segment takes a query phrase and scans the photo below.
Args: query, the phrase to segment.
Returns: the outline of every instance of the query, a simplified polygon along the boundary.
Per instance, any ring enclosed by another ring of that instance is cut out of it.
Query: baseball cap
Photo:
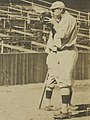
[[[50,8],[52,10],[58,8],[65,8],[65,4],[64,3],[60,1],[57,1],[53,3]]]

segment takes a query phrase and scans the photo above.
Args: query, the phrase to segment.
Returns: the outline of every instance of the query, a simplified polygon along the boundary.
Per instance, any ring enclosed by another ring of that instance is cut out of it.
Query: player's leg
[[[53,110],[52,106],[53,107],[51,102],[52,98],[53,90],[55,86],[56,82],[55,78],[51,76],[49,76],[47,82],[46,88],[45,101],[45,110],[49,110],[48,111]]]
[[[52,107],[51,101],[54,87],[55,87],[56,82],[55,77],[57,75],[55,75],[57,72],[57,64],[56,66],[57,63],[56,58],[56,54],[54,53],[50,53],[52,54],[48,55],[47,59],[48,71],[48,75],[49,73],[48,79],[46,83],[46,89],[45,102],[45,106],[46,110],[52,110],[51,106]]]
[[[65,117],[69,117],[68,111],[69,107],[68,106],[71,100],[72,94],[72,89],[70,89],[72,84],[71,83],[72,75],[73,65],[75,64],[76,56],[76,51],[74,50],[70,51],[66,50],[68,51],[63,51],[58,54],[59,58],[60,58],[59,73],[59,81],[58,82],[60,86],[61,89],[62,87],[61,91],[62,105],[62,112],[61,110],[62,113],[58,116],[56,116],[60,118],[61,115],[61,118]]]
[[[60,112],[55,114],[54,113],[54,118],[58,119],[63,118],[64,119],[65,118],[69,118],[70,116],[70,114],[68,112],[68,104],[70,101],[70,90],[68,86],[67,87],[63,87],[60,89],[61,93],[61,98],[62,102],[61,100],[62,104],[62,108]]]

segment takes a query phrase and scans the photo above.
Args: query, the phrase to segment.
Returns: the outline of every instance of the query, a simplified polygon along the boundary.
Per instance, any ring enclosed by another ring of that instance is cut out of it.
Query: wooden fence
[[[44,53],[18,53],[16,54],[0,54],[0,85],[13,85],[22,84],[35,83],[39,83],[44,81],[47,70],[47,66],[45,62],[46,60],[46,56],[48,56]],[[74,69],[73,76],[74,79],[79,80],[79,79],[81,80],[90,79],[90,53],[84,52],[86,53],[81,53],[83,52],[79,53],[79,57],[76,65]]]
[[[46,74],[47,68],[46,64],[45,63],[46,55],[42,53],[29,53],[31,54],[25,53],[21,53],[17,54],[0,54],[0,85],[9,85],[7,84],[11,85],[22,84],[32,83],[36,83],[43,82],[44,79]]]
[[[83,80],[90,79],[90,52],[86,51],[87,52],[81,51],[83,52],[79,52],[78,60],[73,72],[73,78],[77,80]]]

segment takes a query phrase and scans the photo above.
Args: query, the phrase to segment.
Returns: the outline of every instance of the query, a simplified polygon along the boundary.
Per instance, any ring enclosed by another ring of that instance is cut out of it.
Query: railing
[[[13,39],[11,38],[18,36],[19,39],[19,35],[25,36],[24,37],[24,38],[28,36],[33,37],[34,37],[34,33],[33,35],[32,31],[34,32],[38,32],[38,31],[43,33],[43,34],[47,34],[50,32],[46,30],[30,28],[30,29],[31,30],[27,29],[27,23],[29,22],[30,25],[30,21],[39,21],[40,23],[40,17],[39,19],[40,13],[33,12],[25,10],[22,9],[22,6],[17,6],[19,7],[15,6],[12,5],[7,7],[7,12],[5,7],[5,11],[1,6],[0,14],[4,15],[5,16],[1,16],[0,19],[3,20],[3,28],[1,29],[5,29],[7,25],[7,21],[11,22],[12,21],[20,21],[20,24],[22,20],[23,22],[23,26],[15,25],[13,29],[11,25],[10,24],[10,28],[8,28],[9,30],[6,29],[6,32],[2,33],[0,33],[0,37],[2,38],[5,37],[3,38],[7,37],[5,38],[12,37],[9,39]],[[70,13],[71,14],[76,17],[77,21],[78,24],[79,22],[78,29],[78,38],[83,38],[81,39],[87,38],[85,39],[90,40],[90,26],[89,28],[90,22],[90,15],[89,11],[88,13],[72,9],[68,8],[66,8]],[[45,46],[44,42],[47,42],[45,41],[41,42],[44,44],[38,43],[38,41],[34,41],[30,40],[31,43],[37,47],[39,46],[44,48]],[[49,8],[45,6],[34,3],[35,6],[38,6],[43,8],[44,9],[49,10]],[[86,49],[88,47],[79,45],[78,46]],[[1,44],[2,46],[2,50],[0,51],[3,51],[3,46],[5,45],[4,40],[2,40],[4,44],[3,45]],[[33,3],[25,0],[22,0],[23,1],[31,4]],[[85,24],[85,27],[82,27],[81,24]],[[51,3],[47,2],[45,3],[51,5]],[[35,15],[35,18],[30,16]],[[14,32],[15,36],[11,35],[12,34],[13,34]],[[11,48],[11,46],[7,46],[10,48]],[[46,37],[45,35],[43,36]],[[42,0],[38,0],[40,1]],[[44,0],[43,2],[45,2]],[[36,50],[38,50],[37,48]]]

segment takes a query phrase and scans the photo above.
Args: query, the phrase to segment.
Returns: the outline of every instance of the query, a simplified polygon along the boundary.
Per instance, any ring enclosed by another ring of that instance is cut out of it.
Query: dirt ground
[[[24,85],[8,86],[0,86],[0,120],[54,120],[53,117],[53,113],[59,111],[46,111],[43,109],[44,107],[44,101],[43,101],[42,109],[38,109],[38,105],[39,105],[40,98],[42,91],[43,84],[41,83],[37,84],[28,84]],[[76,111],[72,111],[73,113],[71,120],[90,120],[90,80],[86,80],[82,81],[77,81],[75,82],[74,91],[73,99],[72,100],[73,104],[76,104],[78,106],[78,110]],[[54,91],[53,97],[52,99],[52,103],[55,107],[59,108],[61,104],[60,99],[60,93],[59,88],[56,88]]]

